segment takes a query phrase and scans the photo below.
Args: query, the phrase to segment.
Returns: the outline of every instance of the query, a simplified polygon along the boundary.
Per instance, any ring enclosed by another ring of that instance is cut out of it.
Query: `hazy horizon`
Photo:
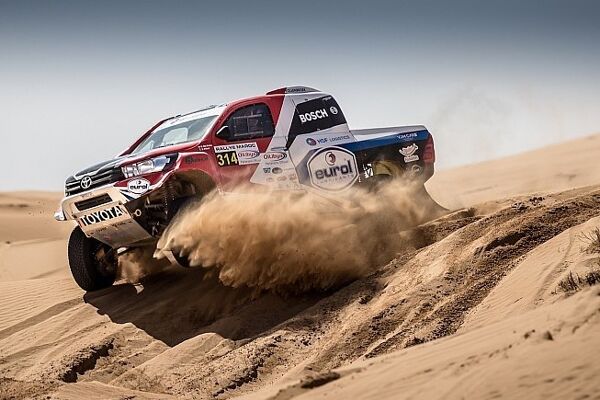
[[[589,1],[532,1],[525,3],[514,1],[497,1],[347,2],[343,4],[313,2],[229,2],[226,6],[217,4],[140,2],[0,2],[0,110],[0,134],[6,151],[0,190],[61,190],[65,178],[76,170],[114,156],[160,118],[243,97],[252,96],[286,85],[309,85],[334,94],[353,128],[425,124],[435,136],[439,169],[510,155],[569,139],[600,132],[600,23],[600,3]]]

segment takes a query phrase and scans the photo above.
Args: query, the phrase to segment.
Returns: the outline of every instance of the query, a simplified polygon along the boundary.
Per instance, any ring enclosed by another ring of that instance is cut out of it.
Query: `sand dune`
[[[71,280],[66,263],[65,239],[70,227],[50,220],[60,195],[45,193],[5,193],[0,198],[0,398],[102,399],[107,398],[224,398],[240,396],[250,399],[351,398],[379,399],[424,398],[592,398],[598,394],[600,306],[600,286],[562,284],[599,268],[597,253],[586,251],[586,236],[600,225],[600,176],[593,156],[600,153],[600,135],[516,156],[453,170],[438,172],[427,188],[438,201],[456,211],[403,232],[398,238],[403,244],[393,260],[368,276],[337,289],[285,295],[224,286],[210,271],[169,268],[132,284],[123,281],[106,290],[84,294]]]
[[[66,251],[66,238],[72,228],[72,224],[58,224],[52,217],[61,198],[61,193],[37,192],[14,192],[10,193],[0,193],[0,282],[16,280],[23,280],[47,277],[68,277]]]
[[[438,172],[427,184],[428,190],[437,201],[449,208],[456,209],[488,201],[498,200],[518,195],[539,192],[556,192],[573,188],[596,184],[600,182],[600,169],[596,166],[600,148],[600,134],[550,146],[518,155]]]
[[[12,243],[17,241],[42,239],[44,240],[63,239],[70,231],[68,224],[57,224],[52,217],[54,212],[58,207],[59,202],[62,197],[62,193],[50,192],[32,192],[22,192],[0,193],[0,222],[0,242],[4,243],[8,242]]]
[[[337,370],[330,384],[312,389],[306,388],[308,381],[266,390],[243,398],[298,399],[396,399],[400,398],[425,399],[461,399],[465,398],[486,399],[497,398],[520,399],[551,399],[594,398],[598,392],[598,370],[597,351],[600,345],[600,338],[597,334],[599,320],[600,290],[588,290],[551,306],[542,307],[528,313],[483,326],[479,329],[413,347],[371,360],[362,360]]]

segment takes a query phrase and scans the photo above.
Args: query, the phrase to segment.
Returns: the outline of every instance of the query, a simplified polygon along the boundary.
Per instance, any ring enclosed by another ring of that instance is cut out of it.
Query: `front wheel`
[[[113,251],[107,246],[95,239],[86,236],[80,227],[76,227],[72,232],[69,239],[68,248],[68,255],[69,265],[75,282],[83,289],[87,291],[93,291],[109,287],[113,284],[116,278],[117,266],[117,261]]]

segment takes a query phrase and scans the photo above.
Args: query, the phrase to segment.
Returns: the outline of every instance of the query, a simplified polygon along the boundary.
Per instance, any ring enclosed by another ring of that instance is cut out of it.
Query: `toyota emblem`
[[[92,183],[92,179],[89,176],[85,176],[87,177],[82,178],[81,183],[81,187],[84,189],[86,189],[90,187]]]

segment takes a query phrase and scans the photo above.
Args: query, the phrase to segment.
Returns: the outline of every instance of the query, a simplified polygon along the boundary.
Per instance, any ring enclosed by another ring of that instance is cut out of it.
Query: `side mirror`
[[[228,140],[231,136],[231,132],[228,126],[227,125],[223,125],[216,133],[215,136],[220,139],[224,140]]]

